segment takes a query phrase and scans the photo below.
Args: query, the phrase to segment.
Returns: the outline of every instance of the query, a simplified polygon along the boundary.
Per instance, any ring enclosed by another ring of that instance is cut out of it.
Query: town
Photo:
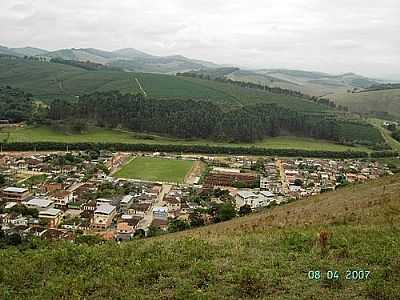
[[[0,227],[5,236],[12,236],[15,243],[32,236],[53,240],[61,239],[74,240],[77,236],[90,235],[106,240],[119,241],[177,231],[227,220],[259,210],[287,203],[308,196],[335,190],[343,186],[394,174],[387,165],[373,160],[342,159],[280,158],[267,157],[176,155],[164,153],[130,153],[103,151],[81,151],[77,152],[13,152],[0,154],[0,182],[2,186],[0,200]],[[182,163],[188,164],[188,171],[184,169],[182,180],[148,180],[129,175],[124,168],[141,160],[151,163],[157,162],[156,169],[165,168],[161,163],[167,162],[171,164]]]

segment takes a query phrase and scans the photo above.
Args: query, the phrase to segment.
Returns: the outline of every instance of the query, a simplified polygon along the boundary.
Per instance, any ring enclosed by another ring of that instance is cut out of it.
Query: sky
[[[180,54],[188,57],[212,61],[221,64],[233,65],[256,69],[269,68],[286,68],[321,71],[331,73],[353,72],[372,77],[400,79],[400,0],[264,0],[260,1],[240,0],[86,0],[0,0],[0,44],[9,47],[31,46],[53,50],[64,48],[83,48],[87,47],[109,50],[133,48],[156,55],[169,55]]]

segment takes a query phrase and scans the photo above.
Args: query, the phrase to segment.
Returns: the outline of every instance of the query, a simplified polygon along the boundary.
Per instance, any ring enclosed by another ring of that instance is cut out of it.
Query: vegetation
[[[302,137],[286,136],[266,138],[261,141],[253,143],[228,143],[197,139],[177,139],[153,135],[136,133],[132,132],[94,127],[89,127],[81,133],[71,131],[67,128],[62,128],[53,126],[49,127],[40,126],[34,127],[27,126],[23,128],[12,128],[0,132],[0,140],[8,136],[8,141],[13,143],[16,142],[28,142],[32,143],[41,142],[81,143],[86,142],[96,143],[100,141],[104,143],[154,144],[187,145],[204,145],[215,146],[238,147],[255,147],[273,149],[293,149],[306,150],[329,151],[370,151],[367,147],[358,147],[336,144],[331,141],[320,140]]]
[[[386,119],[392,117],[396,118],[400,118],[400,89],[383,89],[385,90],[369,91],[358,93],[344,93],[336,94],[334,97],[335,102],[342,105],[347,106],[351,111],[366,114],[370,114],[377,117]]]
[[[67,60],[60,58],[52,58],[51,61],[52,63],[56,63],[68,65],[84,69],[89,71],[108,70],[114,70],[121,71],[121,69],[114,68],[106,66],[102,64],[94,63],[95,62],[85,61]]]
[[[369,124],[360,122],[356,123],[337,119],[333,117],[329,118],[323,115],[310,115],[304,114],[272,104],[252,104],[226,111],[223,107],[214,104],[210,102],[187,100],[172,100],[147,99],[141,95],[123,95],[117,92],[110,92],[106,93],[97,93],[80,97],[76,103],[68,102],[64,100],[55,101],[50,105],[49,118],[55,121],[73,119],[86,119],[101,126],[120,127],[140,132],[152,132],[182,138],[212,138],[210,139],[244,142],[253,142],[269,136],[279,136],[284,130],[298,135],[344,142],[355,141],[362,144],[375,145],[383,141],[379,131]]]
[[[0,58],[0,82],[4,85],[10,85],[33,94],[36,99],[43,100],[50,102],[55,99],[61,99],[74,100],[79,96],[96,92],[118,91],[122,93],[129,93],[134,94],[142,92],[137,82],[138,80],[149,98],[207,100],[217,104],[223,104],[229,106],[239,106],[251,103],[274,103],[284,107],[301,111],[318,112],[326,111],[327,107],[301,98],[275,94],[266,91],[233,86],[229,84],[192,78],[187,78],[168,75],[126,72],[111,70],[98,70],[94,72],[70,65],[21,59],[14,59]]]
[[[122,167],[118,172],[113,175],[116,177],[125,178],[146,180],[153,181],[162,181],[174,183],[179,182],[179,183],[183,182],[186,175],[190,170],[193,164],[193,161],[183,160],[178,160],[157,158],[137,157],[132,160]]]
[[[398,299],[400,295],[399,284],[400,272],[398,254],[400,243],[399,195],[400,189],[400,177],[385,178],[363,184],[346,187],[337,192],[327,193],[255,214],[201,228],[118,244],[110,241],[92,245],[84,243],[58,242],[46,244],[35,244],[29,248],[9,247],[2,251],[0,258],[0,295],[5,299],[130,299],[319,299],[323,294],[325,299]],[[346,278],[347,270],[365,270],[370,272],[368,279],[352,280]],[[327,270],[337,271],[340,275],[338,279],[326,279]],[[308,273],[317,270],[322,272],[322,279],[310,279]]]
[[[386,142],[393,150],[399,152],[400,154],[400,139],[397,139],[396,132],[399,132],[395,130],[392,132],[383,127],[383,121],[378,119],[370,119],[370,123],[374,125],[381,133]]]
[[[127,151],[132,152],[136,151],[151,152],[193,153],[216,154],[246,155],[263,156],[286,156],[290,157],[297,156],[301,157],[340,158],[355,158],[368,157],[369,153],[365,151],[321,151],[317,150],[285,149],[271,149],[255,147],[242,147],[238,146],[234,147],[224,146],[194,145],[148,144],[133,144],[111,143],[69,143],[47,142],[41,142],[29,143],[31,142],[20,143],[9,143],[0,145],[4,151],[30,151],[34,150],[38,151],[55,150],[61,151],[70,150],[83,150],[98,151],[102,150],[117,151]],[[394,151],[391,155],[398,155]]]
[[[0,87],[0,120],[8,121],[10,123],[16,123],[29,120],[32,116],[32,111],[34,110],[34,106],[32,96],[21,91],[8,86],[6,87]]]

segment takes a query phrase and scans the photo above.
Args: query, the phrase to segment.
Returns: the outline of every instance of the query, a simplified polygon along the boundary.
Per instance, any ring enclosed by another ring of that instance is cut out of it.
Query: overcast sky
[[[253,68],[294,68],[339,73],[350,71],[376,77],[400,76],[400,0],[266,0],[260,1],[240,0],[73,0],[0,0],[0,45],[11,47],[31,46],[49,49],[89,47],[111,50],[130,47],[157,55],[181,54],[189,57],[208,60],[222,64],[232,64]]]

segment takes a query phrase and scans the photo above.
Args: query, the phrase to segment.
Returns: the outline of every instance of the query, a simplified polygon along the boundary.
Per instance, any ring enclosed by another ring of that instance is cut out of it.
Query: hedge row
[[[370,156],[367,152],[357,151],[348,151],[344,152],[332,151],[321,151],[290,149],[272,149],[253,147],[234,147],[218,146],[196,145],[171,145],[149,144],[136,144],[114,143],[64,143],[42,142],[36,143],[8,143],[2,145],[2,151],[47,151],[52,150],[56,151],[77,150],[100,150],[123,151],[164,152],[189,153],[216,154],[248,155],[265,156],[311,157],[328,158],[365,158]],[[398,155],[390,151],[376,152],[372,153],[371,157],[385,157]]]

